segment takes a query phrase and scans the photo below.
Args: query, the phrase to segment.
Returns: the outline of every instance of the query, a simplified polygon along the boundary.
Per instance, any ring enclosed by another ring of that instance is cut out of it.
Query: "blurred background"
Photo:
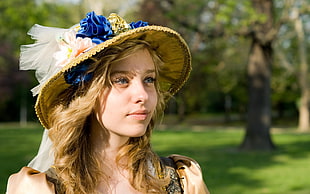
[[[236,1],[216,0],[46,0],[10,0],[0,2],[0,137],[1,144],[0,151],[0,192],[4,192],[7,177],[29,161],[37,151],[42,130],[37,121],[34,110],[35,99],[29,90],[37,85],[34,72],[19,71],[18,65],[20,45],[34,43],[26,32],[36,23],[41,25],[68,28],[79,22],[89,10],[107,16],[112,12],[119,13],[127,22],[142,20],[152,24],[168,26],[179,32],[187,42],[191,50],[193,68],[190,79],[185,86],[168,104],[163,124],[154,135],[154,148],[161,154],[168,154],[172,152],[179,152],[192,156],[201,163],[206,181],[212,193],[280,193],[303,194],[310,193],[310,183],[306,176],[310,171],[309,82],[310,0],[240,0]],[[33,145],[20,152],[14,150],[21,145]],[[187,148],[174,146],[179,142],[186,142]],[[165,138],[172,146],[161,147]],[[171,132],[178,132],[172,136]],[[255,173],[256,168],[261,171]]]

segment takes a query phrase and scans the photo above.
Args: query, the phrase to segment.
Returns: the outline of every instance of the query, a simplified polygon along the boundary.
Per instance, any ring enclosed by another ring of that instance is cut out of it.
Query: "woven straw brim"
[[[47,81],[39,92],[35,107],[36,113],[42,125],[47,129],[51,127],[49,123],[49,114],[60,94],[69,87],[64,78],[64,73],[73,67],[78,65],[89,58],[94,57],[106,48],[112,45],[116,45],[126,40],[141,36],[154,47],[160,56],[164,63],[158,79],[161,91],[168,92],[173,95],[183,86],[189,75],[191,70],[191,58],[189,49],[183,38],[176,32],[170,28],[159,26],[146,26],[127,31],[94,47],[92,49],[76,58],[64,67],[56,74]]]

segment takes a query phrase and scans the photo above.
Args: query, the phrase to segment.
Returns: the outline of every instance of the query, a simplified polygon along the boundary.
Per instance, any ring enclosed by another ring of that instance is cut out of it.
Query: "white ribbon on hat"
[[[38,153],[37,154],[27,166],[37,170],[43,172],[47,171],[54,163],[54,153],[52,147],[52,141],[49,139],[48,134],[48,130],[45,129],[43,133],[42,139],[41,142]]]
[[[35,74],[38,81],[39,85],[32,89],[33,97],[39,93],[40,89],[44,84],[47,80],[59,71],[61,67],[55,65],[56,61],[53,56],[53,55],[59,48],[57,40],[67,29],[58,28],[41,26],[42,25],[35,24],[28,32],[32,39],[36,40],[35,44],[25,45],[21,45],[20,62],[20,70],[35,70]]]

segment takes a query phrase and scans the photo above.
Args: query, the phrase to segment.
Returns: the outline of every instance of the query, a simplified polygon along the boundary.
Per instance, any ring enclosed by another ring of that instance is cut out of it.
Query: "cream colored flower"
[[[60,50],[54,53],[54,55],[53,55],[56,60],[56,64],[54,65],[62,67],[69,63],[70,61],[78,56],[84,52],[95,46],[97,44],[94,44],[90,38],[82,38],[80,37],[76,38],[76,32],[75,30],[71,30],[69,31],[64,33],[62,37],[59,40],[59,46]]]

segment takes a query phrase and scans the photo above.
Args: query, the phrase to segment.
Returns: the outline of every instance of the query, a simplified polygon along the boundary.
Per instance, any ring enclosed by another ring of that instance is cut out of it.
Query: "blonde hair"
[[[53,142],[55,155],[55,167],[59,180],[61,193],[71,194],[76,193],[94,193],[100,181],[104,180],[108,176],[102,169],[101,159],[96,155],[89,141],[90,131],[89,121],[98,96],[103,87],[106,93],[112,85],[109,79],[110,67],[112,63],[128,56],[140,49],[148,49],[153,59],[156,71],[160,71],[160,67],[163,63],[148,42],[144,41],[143,37],[124,41],[125,42],[111,46],[96,56],[96,58],[88,59],[85,63],[92,63],[89,68],[88,72],[93,72],[93,80],[76,87],[72,86],[61,94],[52,112],[50,119],[52,126],[49,135]],[[164,104],[165,94],[159,91],[159,85],[156,81],[156,86],[158,97],[158,101],[155,112],[148,126],[145,134],[140,137],[132,137],[128,141],[120,150],[116,160],[118,163],[124,156],[128,161],[128,165],[124,167],[129,172],[131,185],[137,190],[144,193],[164,193],[164,188],[168,182],[168,178],[163,178],[165,173],[161,166],[159,157],[151,150],[150,139],[152,131],[156,122],[160,117],[164,109]],[[150,172],[150,163],[154,167],[155,173]]]

